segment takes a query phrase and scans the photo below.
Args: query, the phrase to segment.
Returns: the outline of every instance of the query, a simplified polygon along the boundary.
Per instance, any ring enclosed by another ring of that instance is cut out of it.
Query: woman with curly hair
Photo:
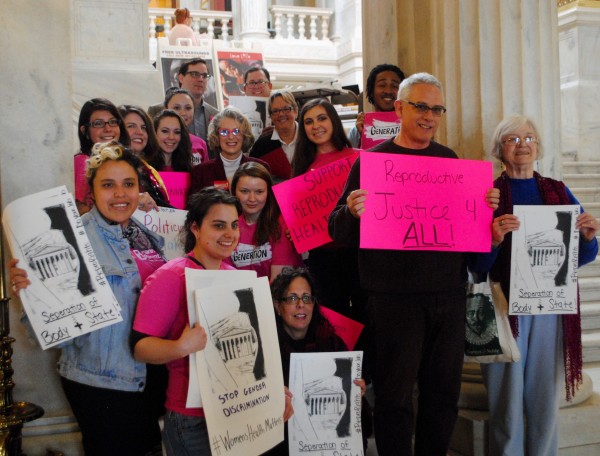
[[[245,156],[254,143],[251,126],[248,120],[237,108],[227,107],[213,117],[208,129],[208,148],[214,153],[215,158],[199,165],[193,169],[191,176],[190,196],[206,187],[212,186],[229,190],[231,181],[235,172],[241,164],[251,161],[259,162],[268,167],[263,161]]]

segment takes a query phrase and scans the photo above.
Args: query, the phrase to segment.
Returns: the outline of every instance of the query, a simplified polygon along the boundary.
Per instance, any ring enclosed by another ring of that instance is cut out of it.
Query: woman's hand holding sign
[[[348,209],[352,215],[356,218],[360,218],[365,210],[365,205],[367,190],[362,189],[358,189],[353,191],[348,195],[347,200],[347,205]]]

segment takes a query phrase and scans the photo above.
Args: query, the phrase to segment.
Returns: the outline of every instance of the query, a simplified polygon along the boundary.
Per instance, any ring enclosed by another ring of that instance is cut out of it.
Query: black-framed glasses
[[[121,120],[116,118],[112,118],[107,121],[105,121],[101,119],[97,119],[87,124],[91,127],[98,129],[104,128],[107,124],[111,127],[115,127],[119,125]]]
[[[278,301],[286,304],[296,305],[300,300],[305,304],[316,304],[317,298],[312,295],[306,294],[299,296],[295,294],[290,294],[292,295],[284,297]]]
[[[238,136],[241,132],[239,128],[234,128],[236,129],[220,129],[218,132],[220,136],[225,137],[229,136],[230,132],[233,136]]]
[[[269,81],[265,80],[258,80],[254,81],[250,81],[244,84],[246,86],[253,88],[266,85]]]
[[[280,113],[290,113],[293,111],[293,107],[289,106],[286,107],[277,109],[275,109],[271,110],[270,115],[276,115]]]
[[[195,71],[189,71],[185,74],[188,75],[193,79],[198,79],[207,80],[211,78],[212,76],[208,73],[203,73]]]
[[[440,117],[446,112],[446,108],[443,106],[435,106],[431,107],[426,104],[422,103],[416,103],[406,100],[402,100],[415,108],[420,114],[426,114],[430,110],[435,117]]]
[[[522,138],[518,136],[509,136],[502,141],[503,144],[507,144],[511,145],[516,146],[522,143],[527,144],[532,144],[537,143],[537,138],[534,136],[527,136],[523,138]]]

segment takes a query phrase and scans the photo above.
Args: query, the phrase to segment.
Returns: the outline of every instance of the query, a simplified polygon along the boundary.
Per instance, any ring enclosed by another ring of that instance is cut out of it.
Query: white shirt
[[[298,122],[295,121],[295,131],[294,138],[289,143],[285,143],[281,138],[278,133],[276,129],[274,129],[271,138],[273,140],[279,140],[289,162],[291,163],[293,157],[298,136],[298,129],[299,127]]]

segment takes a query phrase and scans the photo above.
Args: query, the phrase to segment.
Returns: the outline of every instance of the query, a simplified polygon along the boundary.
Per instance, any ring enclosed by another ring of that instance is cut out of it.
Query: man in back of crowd
[[[218,113],[219,110],[205,102],[203,98],[210,78],[213,77],[209,74],[207,64],[205,60],[200,58],[196,58],[184,63],[180,68],[178,74],[179,87],[187,90],[192,94],[194,101],[194,119],[189,128],[190,133],[201,138],[206,141],[208,126],[212,117]],[[149,115],[153,117],[165,107],[161,104],[151,106],[148,110]]]
[[[269,97],[272,89],[272,84],[270,80],[270,73],[265,67],[251,67],[245,72],[243,90],[246,96],[263,97]]]

